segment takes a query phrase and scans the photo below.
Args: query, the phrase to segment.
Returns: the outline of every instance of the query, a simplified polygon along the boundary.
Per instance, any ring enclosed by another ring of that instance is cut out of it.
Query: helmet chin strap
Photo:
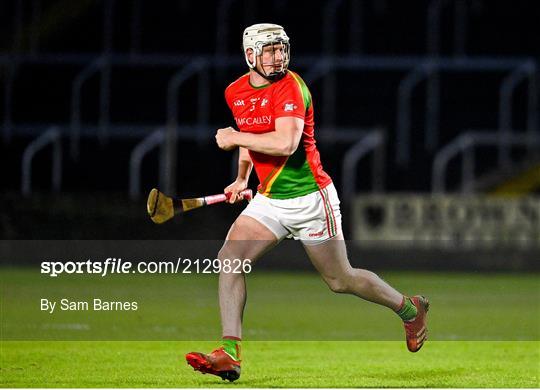
[[[282,69],[284,70],[280,72],[276,72],[268,75],[268,74],[262,72],[257,68],[258,56],[257,57],[256,62],[254,67],[252,69],[262,77],[267,80],[271,82],[277,81],[284,77],[286,75],[287,69]]]
[[[278,73],[274,73],[269,75],[266,74],[261,72],[257,67],[251,68],[262,77],[267,80],[272,82],[277,81],[284,77],[286,73],[286,70],[282,70],[284,71]]]

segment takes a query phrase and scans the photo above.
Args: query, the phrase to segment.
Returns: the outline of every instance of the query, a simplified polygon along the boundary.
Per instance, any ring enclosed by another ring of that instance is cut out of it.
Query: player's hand
[[[215,137],[218,147],[226,151],[229,151],[237,147],[233,140],[234,134],[238,132],[231,127],[226,128],[218,129]]]
[[[228,151],[232,150],[237,146],[233,140],[234,133],[238,132],[231,127],[226,128],[218,129],[215,136],[217,145],[223,150]]]
[[[225,188],[224,191],[225,194],[230,194],[229,198],[227,202],[232,204],[235,203],[239,202],[243,200],[243,196],[239,195],[239,193],[247,188],[247,180],[245,180],[237,179],[237,180]]]

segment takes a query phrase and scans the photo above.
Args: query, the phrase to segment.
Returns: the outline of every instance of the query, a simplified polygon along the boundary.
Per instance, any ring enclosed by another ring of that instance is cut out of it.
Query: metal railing
[[[536,75],[537,71],[536,65],[534,61],[529,61],[514,69],[502,82],[499,91],[499,129],[498,127],[499,136],[503,139],[512,135],[513,131],[513,107],[512,100],[514,92],[521,81],[528,80],[528,100],[526,128],[529,137],[532,137],[538,129],[538,120]],[[509,148],[505,147],[504,142],[500,142],[498,152],[499,166],[504,167],[509,167],[511,161]]]
[[[160,128],[155,130],[135,146],[131,153],[129,163],[129,195],[132,200],[135,200],[139,198],[141,193],[141,167],[143,158],[151,151],[155,148],[159,146],[163,147],[166,137],[164,129]],[[165,166],[163,156],[163,152],[160,156],[160,166],[159,170],[160,182],[160,187],[163,183],[163,179]]]
[[[397,96],[396,129],[396,161],[403,165],[408,164],[410,159],[410,138],[412,119],[411,121],[412,103],[412,94],[414,87],[426,78],[432,70],[432,67],[425,63],[410,71],[400,82],[398,87]]]
[[[24,196],[30,196],[32,192],[32,162],[37,152],[38,152],[50,144],[52,145],[52,168],[51,175],[52,189],[56,192],[60,191],[62,179],[62,158],[61,137],[61,133],[57,127],[50,127],[47,131],[32,141],[24,150],[22,158],[22,164],[21,191]]]
[[[199,74],[197,114],[199,127],[195,137],[202,138],[200,129],[208,125],[210,108],[210,98],[209,94],[210,88],[208,74],[204,71],[209,63],[204,59],[196,58],[189,63],[183,68],[173,75],[168,84],[167,91],[167,126],[164,159],[164,175],[163,187],[166,192],[172,196],[176,194],[176,172],[177,138],[179,119],[178,88],[194,75]]]
[[[447,192],[446,182],[448,165],[451,160],[459,155],[463,155],[461,165],[461,180],[459,191],[466,194],[474,192],[476,177],[476,162],[474,152],[474,148],[478,146],[489,146],[498,147],[502,142],[506,147],[517,146],[529,147],[533,146],[540,147],[540,137],[537,135],[506,135],[503,137],[495,132],[489,132],[467,131],[459,136],[440,150],[434,158],[432,172],[432,193],[442,193]]]
[[[336,116],[336,72],[342,70],[373,71],[407,71],[397,90],[396,135],[396,162],[406,166],[411,158],[412,102],[414,90],[422,81],[426,81],[426,106],[424,114],[424,145],[426,150],[433,151],[439,143],[440,72],[501,71],[510,72],[500,83],[497,140],[499,167],[508,167],[511,163],[510,149],[516,138],[535,139],[539,131],[537,67],[535,58],[494,58],[464,57],[467,38],[468,5],[466,0],[430,0],[426,16],[426,57],[387,57],[350,55],[335,56],[336,40],[335,26],[340,22],[338,9],[348,3],[355,12],[346,12],[348,21],[359,20],[358,12],[362,12],[363,4],[355,1],[327,0],[321,10],[324,16],[322,44],[325,54],[318,56],[294,56],[294,65],[308,68],[305,79],[310,83],[323,78],[323,101],[321,105],[325,121],[332,125]],[[109,117],[112,67],[117,65],[183,67],[170,79],[167,89],[167,113],[161,182],[170,193],[175,193],[176,140],[179,135],[199,139],[208,137],[207,128],[210,109],[209,82],[207,68],[222,69],[229,67],[244,67],[241,55],[228,56],[227,46],[230,25],[228,21],[231,7],[236,0],[221,0],[216,8],[217,24],[214,55],[201,56],[140,54],[142,0],[134,0],[132,4],[131,43],[129,53],[112,53],[114,33],[114,12],[118,3],[112,0],[103,2],[103,20],[102,53],[98,56],[91,54],[38,53],[39,29],[31,29],[30,50],[26,53],[22,52],[24,37],[23,10],[22,1],[16,1],[13,17],[14,35],[12,52],[0,54],[0,63],[5,67],[3,136],[7,142],[19,127],[12,120],[14,86],[20,64],[66,64],[81,65],[81,70],[72,81],[72,97],[70,143],[71,156],[75,158],[79,155],[80,139],[83,126],[81,95],[84,82],[100,71],[98,125],[95,132],[102,142],[110,135]],[[198,110],[196,131],[183,134],[178,103],[178,90],[187,79],[199,74],[198,93]],[[517,136],[513,124],[512,100],[516,89],[523,81],[527,82],[528,99],[527,106],[526,135]],[[440,57],[441,15],[449,9],[448,4],[454,5],[454,57]],[[32,22],[35,26],[41,17],[41,1],[31,3]],[[351,49],[363,27],[355,25],[350,32]],[[36,125],[33,135],[40,133]],[[327,135],[337,140],[335,133]],[[358,44],[352,52],[359,51]],[[286,5],[284,0],[280,6]]]
[[[537,95],[536,64],[532,59],[522,58],[507,59],[487,58],[447,58],[427,59],[423,57],[402,57],[396,58],[360,56],[313,57],[307,56],[299,56],[294,59],[299,66],[307,66],[306,81],[313,83],[333,70],[362,70],[369,71],[414,69],[401,82],[398,88],[398,104],[396,116],[396,161],[406,164],[410,159],[411,105],[412,93],[415,86],[435,71],[512,71],[509,76],[502,81],[499,99],[499,131],[502,139],[512,133],[512,103],[513,92],[524,79],[528,84],[527,129],[528,134],[536,134],[538,129]],[[205,69],[212,67],[243,67],[242,59],[237,56],[220,58],[218,62],[214,57],[202,56],[196,58],[185,56],[150,56],[110,55],[105,62],[104,56],[90,61],[87,55],[70,55],[10,56],[0,55],[0,62],[5,64],[18,63],[57,63],[88,64],[75,78],[72,85],[72,101],[70,149],[73,155],[77,155],[82,122],[81,115],[81,90],[85,81],[107,64],[109,66],[129,64],[135,66],[183,66],[181,70],[172,77],[167,88],[167,129],[177,129],[180,122],[177,100],[178,89],[191,76],[199,74],[198,93],[198,132],[184,135],[199,138],[208,121],[209,105],[209,82]],[[175,176],[174,161],[177,132],[168,131],[166,154],[168,178],[165,184],[171,194],[175,192]],[[501,141],[499,148],[500,161],[504,165],[508,154],[509,143]],[[4,122],[5,134],[9,134],[6,129],[16,129],[14,125]],[[6,90],[6,102],[10,101],[8,88]],[[9,110],[5,112],[6,119],[11,117]],[[6,85],[12,85],[9,79],[9,75]],[[107,105],[101,104],[101,110]],[[426,132],[426,139],[431,136]],[[100,118],[107,117],[103,113]]]
[[[345,204],[349,205],[356,192],[357,174],[357,168],[359,161],[373,151],[371,186],[372,192],[376,193],[384,191],[384,184],[385,138],[383,130],[375,130],[367,133],[347,150],[344,156],[342,164],[342,188],[341,195]]]
[[[80,138],[82,109],[81,111],[81,97],[83,84],[93,75],[104,66],[105,62],[103,57],[99,57],[85,67],[77,74],[72,83],[71,114],[70,152],[72,159],[78,159],[79,155]]]
[[[534,60],[530,59],[464,58],[442,58],[427,59],[414,68],[400,83],[398,90],[398,98],[396,118],[396,160],[400,165],[405,166],[409,164],[411,156],[410,138],[412,124],[411,115],[412,105],[411,101],[413,88],[425,79],[428,79],[427,87],[429,104],[434,106],[425,110],[425,144],[428,150],[436,146],[438,138],[438,108],[440,104],[440,90],[436,84],[436,96],[430,96],[429,90],[434,87],[428,82],[430,74],[443,71],[450,72],[463,72],[478,71],[482,72],[505,71],[517,72],[518,76],[512,76],[510,80],[504,78],[501,84],[499,100],[500,121],[510,118],[507,122],[511,122],[511,96],[525,72],[528,76],[529,86],[528,119],[528,126],[531,133],[538,131],[538,120],[536,108],[537,101],[536,64]],[[500,129],[504,132],[511,131],[512,126],[504,125],[500,123]],[[436,122],[437,126],[427,124]]]
[[[354,197],[357,192],[357,188],[358,165],[360,160],[372,153],[371,178],[371,189],[372,193],[381,193],[384,189],[385,165],[385,138],[384,131],[380,130],[374,130],[363,134],[365,135],[355,142],[346,152],[342,161],[341,193],[340,195],[342,202],[341,208],[343,214],[349,215],[352,210],[352,206]],[[351,233],[354,228],[354,222],[352,218],[348,225],[345,218],[344,227]]]

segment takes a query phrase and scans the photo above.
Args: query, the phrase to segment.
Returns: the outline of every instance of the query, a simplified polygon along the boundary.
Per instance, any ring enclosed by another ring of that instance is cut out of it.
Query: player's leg
[[[348,259],[345,242],[340,232],[337,236],[320,244],[312,245],[303,245],[311,261],[331,290],[338,293],[350,293],[362,298],[388,307],[395,311],[399,309],[403,299],[403,295],[389,285],[374,273],[365,269],[353,268]]]
[[[429,306],[428,300],[421,296],[407,297],[403,295],[371,271],[352,267],[349,261],[341,227],[340,201],[334,186],[330,185],[316,193],[307,196],[305,201],[299,202],[304,204],[302,213],[295,211],[289,220],[296,229],[292,231],[302,242],[312,262],[332,290],[339,293],[350,293],[362,298],[388,307],[395,311],[404,322],[408,349],[413,352],[419,350],[427,336],[426,321],[426,313]]]
[[[255,219],[249,216],[244,215],[240,215],[231,227],[226,240],[218,255],[218,257],[223,263],[225,259],[233,260],[238,259],[241,261],[248,260],[252,263],[256,261],[262,254],[277,244],[278,240],[272,231]],[[219,278],[219,296],[223,336],[226,336],[238,338],[242,338],[242,322],[243,312],[246,300],[246,293],[245,276],[243,272],[238,273],[232,272],[225,272],[223,265]]]
[[[374,273],[365,269],[353,268],[348,259],[345,242],[340,232],[336,237],[316,245],[304,245],[306,251],[312,262],[332,291],[339,293],[346,293],[353,294],[359,297],[385,306],[396,312],[403,319],[406,333],[407,347],[412,353],[419,350],[427,338],[427,320],[426,315],[430,303],[422,296],[406,297],[388,284]]]
[[[223,345],[209,354],[194,352],[186,354],[186,360],[195,370],[219,376],[223,379],[233,381],[239,378],[241,370],[240,365],[240,344],[243,312],[246,300],[246,293],[245,276],[243,272],[230,272],[234,270],[225,266],[225,259],[243,261],[248,259],[253,263],[265,252],[277,244],[287,231],[269,216],[270,211],[265,209],[265,201],[259,194],[250,204],[237,219],[231,227],[224,244],[218,255],[222,265],[219,280],[219,296],[223,335]]]

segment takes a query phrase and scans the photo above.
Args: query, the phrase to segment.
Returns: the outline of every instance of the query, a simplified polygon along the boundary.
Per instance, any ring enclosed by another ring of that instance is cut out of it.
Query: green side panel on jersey
[[[292,76],[298,84],[301,90],[305,108],[307,110],[310,108],[312,99],[311,100],[311,95],[309,90],[307,86],[303,80],[295,73],[291,71]]]
[[[316,181],[306,158],[305,150],[301,146],[290,156],[281,172],[272,185],[269,192],[268,197],[275,199],[288,199],[306,195],[319,190],[319,187]]]

